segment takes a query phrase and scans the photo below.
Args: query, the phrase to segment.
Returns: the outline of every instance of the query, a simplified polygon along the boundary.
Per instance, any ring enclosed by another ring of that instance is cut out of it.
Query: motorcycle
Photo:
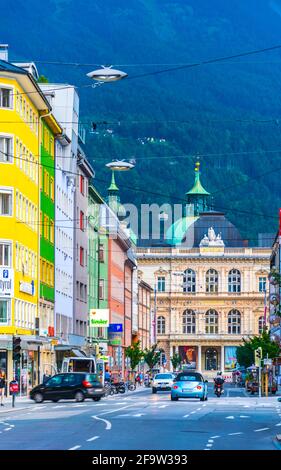
[[[126,389],[125,383],[123,382],[119,382],[117,383],[112,383],[111,386],[113,390],[113,392],[112,394],[122,393],[121,394],[125,393]]]
[[[222,385],[220,384],[216,384],[215,387],[215,393],[218,398],[223,394],[223,392]]]

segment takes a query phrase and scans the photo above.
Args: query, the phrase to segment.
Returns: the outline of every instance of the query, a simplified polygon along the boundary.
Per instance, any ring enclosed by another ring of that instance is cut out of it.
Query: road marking
[[[281,426],[281,423],[279,423],[274,426]]]
[[[244,408],[249,408],[250,406],[249,405],[245,405]]]
[[[213,443],[215,441],[213,439],[209,439],[208,441],[209,443]]]
[[[81,445],[77,445],[73,447],[67,450],[75,450],[81,447]]]
[[[229,433],[228,435],[232,436],[233,435],[240,435],[244,433],[242,432],[237,432],[233,433]]]
[[[182,417],[186,418],[189,417],[189,414],[185,415]]]
[[[8,431],[12,429],[10,426],[9,428],[5,428],[4,431]]]
[[[259,432],[267,430],[269,430],[268,426],[267,428],[263,428],[255,430],[253,431],[255,432]]]
[[[56,405],[58,406],[54,406],[53,409],[64,408],[67,406],[65,405]]]
[[[196,409],[199,410],[197,411],[201,410],[201,407],[200,407]]]
[[[158,409],[162,408],[165,408],[169,405],[162,405],[158,407],[160,408]]]
[[[135,417],[140,417],[145,415],[146,414],[138,413],[140,414],[131,415]]]
[[[220,437],[220,435],[214,435],[216,436],[211,436],[211,439],[215,439]]]
[[[196,411],[193,411],[189,414],[193,414],[197,412]]]
[[[205,407],[208,405],[204,404],[201,406]]]
[[[235,419],[234,416],[229,416],[227,417],[225,418],[227,419]]]
[[[95,436],[86,440],[88,441],[86,442],[91,442],[99,438],[99,436]]]
[[[106,423],[106,430],[110,430],[112,427],[111,423],[108,420],[100,418],[96,416],[93,416],[91,417],[97,420],[104,421],[102,422]]]
[[[90,405],[82,404],[77,404],[72,407],[86,407]]]
[[[238,417],[243,418],[248,418],[251,416],[241,415]]]
[[[206,447],[212,447],[213,444],[207,444]]]

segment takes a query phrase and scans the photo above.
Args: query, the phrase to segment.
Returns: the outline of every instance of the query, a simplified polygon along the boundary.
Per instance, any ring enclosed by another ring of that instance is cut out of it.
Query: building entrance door
[[[205,369],[209,371],[218,369],[218,353],[217,349],[213,348],[209,348],[206,350],[205,357]]]

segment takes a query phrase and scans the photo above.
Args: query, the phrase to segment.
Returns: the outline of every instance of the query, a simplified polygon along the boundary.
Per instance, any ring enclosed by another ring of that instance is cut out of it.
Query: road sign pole
[[[258,375],[259,377],[259,398],[261,398],[261,360],[260,358],[259,369]]]

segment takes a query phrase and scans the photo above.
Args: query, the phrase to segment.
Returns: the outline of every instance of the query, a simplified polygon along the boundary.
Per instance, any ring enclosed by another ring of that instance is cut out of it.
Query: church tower
[[[194,184],[191,190],[186,193],[187,201],[188,204],[193,205],[194,209],[194,215],[197,216],[201,213],[206,212],[210,210],[210,205],[209,201],[210,197],[210,193],[205,190],[201,183],[200,178],[200,163],[198,160],[195,165],[195,179]]]

